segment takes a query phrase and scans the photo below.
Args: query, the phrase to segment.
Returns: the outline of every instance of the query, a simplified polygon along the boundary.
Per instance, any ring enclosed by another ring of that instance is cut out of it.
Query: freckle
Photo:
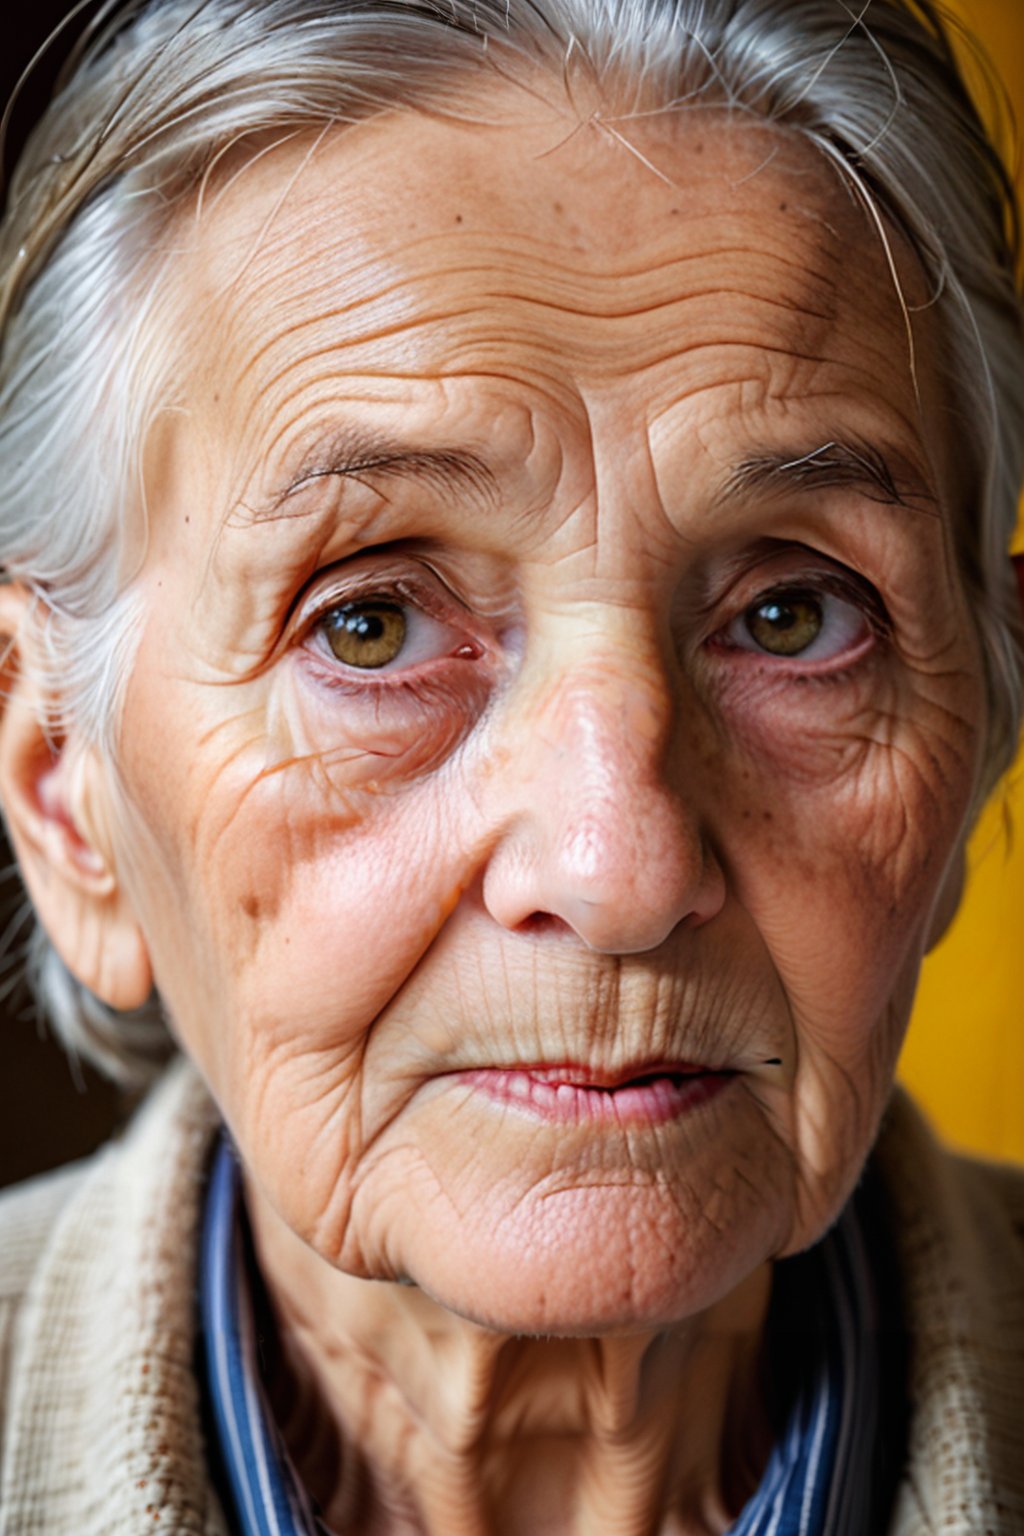
[[[455,215],[455,224],[463,224],[463,214],[459,213]]]
[[[704,146],[702,141],[698,141],[694,147],[694,152],[699,155],[703,153]]]
[[[779,203],[779,212],[786,212],[788,208],[788,204],[785,200]]]
[[[191,518],[190,520],[190,515],[186,515],[184,520],[186,524],[190,524]]]
[[[555,200],[553,206],[555,214],[561,214],[563,211],[563,205],[560,200]]]
[[[258,919],[261,909],[259,898],[253,894],[242,898],[241,905],[242,910],[247,917],[254,920]]]
[[[766,809],[762,813],[762,817],[765,822],[772,822],[774,818],[773,814],[770,810]]]

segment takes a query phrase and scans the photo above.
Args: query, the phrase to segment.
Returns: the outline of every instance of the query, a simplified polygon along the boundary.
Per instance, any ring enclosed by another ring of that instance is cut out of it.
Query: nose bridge
[[[582,647],[556,667],[539,662],[537,681],[525,683],[523,708],[510,723],[512,773],[505,786],[506,831],[485,877],[485,893],[493,914],[509,928],[541,915],[558,919],[594,947],[626,953],[656,946],[684,919],[707,919],[721,902],[721,876],[704,847],[697,808],[686,796],[687,764],[680,760],[681,734],[675,729],[678,705],[669,665],[652,634],[643,640],[619,611]]]
[[[635,795],[653,790],[662,776],[672,713],[670,689],[662,667],[656,663],[624,665],[621,653],[609,647],[569,666],[553,681],[538,710],[535,735],[540,773],[554,767],[551,804],[559,807],[568,846],[591,846],[591,857],[597,857],[593,839],[622,837],[636,807]]]

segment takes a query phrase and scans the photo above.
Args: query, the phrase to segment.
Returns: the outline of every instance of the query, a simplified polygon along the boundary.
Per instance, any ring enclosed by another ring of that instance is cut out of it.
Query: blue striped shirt
[[[732,1526],[728,1536],[875,1536],[883,1389],[878,1300],[863,1224],[853,1199],[834,1228],[810,1252],[777,1265],[769,1325],[771,1365],[768,1379],[791,1379],[787,1417],[757,1489]],[[200,1333],[213,1463],[235,1530],[242,1536],[321,1536],[326,1530],[293,1468],[269,1407],[258,1364],[258,1341],[253,1312],[254,1275],[236,1157],[225,1136],[217,1148],[205,1204],[200,1264]]]

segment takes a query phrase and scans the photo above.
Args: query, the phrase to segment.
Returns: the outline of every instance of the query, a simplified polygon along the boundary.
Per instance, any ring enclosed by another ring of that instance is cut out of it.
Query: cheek
[[[430,945],[462,894],[470,809],[456,755],[437,772],[393,782],[394,757],[380,754],[381,730],[370,749],[318,751],[309,722],[295,715],[285,731],[279,710],[269,740],[254,709],[251,729],[241,713],[212,733],[219,760],[203,755],[208,732],[161,751],[161,772],[138,753],[132,767],[140,818],[152,832],[133,839],[137,848],[153,846],[137,903],[152,954],[157,985],[183,1043],[202,1069],[251,1167],[270,1171],[280,1188],[267,1191],[300,1229],[312,1222],[360,1155],[360,1149],[399,1111],[404,1090],[400,1060],[392,1073],[367,1080],[362,1064],[370,1028]],[[288,1209],[294,1168],[308,1168],[299,1212]]]
[[[889,1091],[933,908],[951,858],[957,858],[974,783],[981,723],[976,679],[967,671],[934,687],[926,676],[896,685],[871,676],[840,688],[816,685],[769,689],[750,681],[724,693],[713,756],[717,780],[730,789],[713,807],[711,826],[729,868],[731,888],[757,930],[785,992],[791,1023],[791,1066],[783,1088],[765,1093],[765,1105],[792,1150],[799,1180],[789,1252],[813,1239],[844,1199],[873,1139]]]
[[[841,967],[846,953],[854,966],[861,961],[860,935],[879,957],[872,970],[884,974],[884,960],[914,927],[922,926],[951,852],[959,841],[973,791],[981,731],[980,686],[967,658],[938,678],[892,671],[883,657],[838,678],[780,680],[748,668],[734,669],[714,694],[707,766],[718,784],[730,786],[729,800],[713,802],[709,816],[715,836],[727,851],[735,889],[773,945],[795,944],[829,930],[846,937],[831,951],[831,965]]]

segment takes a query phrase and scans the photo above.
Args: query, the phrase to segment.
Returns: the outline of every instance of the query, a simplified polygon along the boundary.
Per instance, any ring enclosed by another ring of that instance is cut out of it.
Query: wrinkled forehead
[[[237,475],[262,462],[269,484],[301,440],[338,401],[420,403],[428,414],[457,398],[466,417],[466,380],[483,388],[493,413],[495,388],[588,431],[604,402],[622,431],[652,432],[688,395],[718,388],[732,373],[773,399],[846,401],[854,433],[880,415],[926,478],[941,479],[941,401],[931,357],[930,319],[915,321],[919,396],[894,266],[912,304],[922,298],[922,279],[894,235],[887,236],[821,154],[788,133],[715,108],[636,119],[592,117],[508,91],[506,107],[466,121],[395,112],[353,127],[309,134],[246,156],[212,182],[191,215],[182,267],[191,330],[195,411]]]

